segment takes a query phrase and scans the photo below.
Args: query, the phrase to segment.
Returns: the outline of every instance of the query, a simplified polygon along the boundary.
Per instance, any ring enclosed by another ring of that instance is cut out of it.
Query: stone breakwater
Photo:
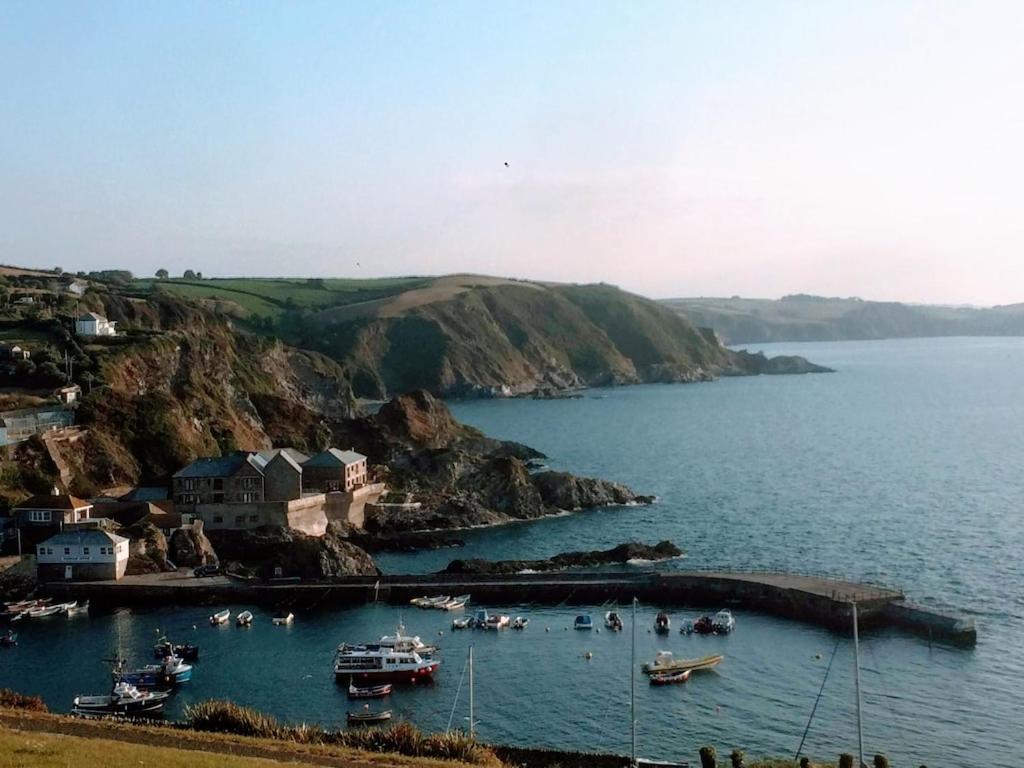
[[[182,573],[127,577],[118,582],[49,583],[42,587],[47,594],[70,599],[90,599],[96,605],[209,604],[246,601],[274,606],[352,606],[374,601],[402,604],[419,595],[471,593],[476,604],[511,604],[515,603],[592,605],[615,601],[626,605],[633,597],[656,606],[733,606],[820,625],[844,633],[852,630],[852,602],[857,604],[862,629],[897,627],[956,645],[973,646],[978,636],[973,622],[920,607],[907,606],[901,589],[803,574],[712,571],[682,571],[667,573],[645,571],[636,573],[595,572],[500,575],[441,574],[352,577],[325,582],[271,582],[242,581],[222,577],[198,578]]]

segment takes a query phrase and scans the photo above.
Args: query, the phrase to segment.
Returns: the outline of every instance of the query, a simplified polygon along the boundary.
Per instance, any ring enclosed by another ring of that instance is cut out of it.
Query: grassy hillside
[[[854,298],[828,298],[796,294],[779,300],[732,298],[694,298],[665,300],[661,303],[697,325],[711,327],[726,343],[735,344],[781,341],[807,341],[949,336],[1024,335],[1024,304],[987,308],[956,307],[865,301]]]

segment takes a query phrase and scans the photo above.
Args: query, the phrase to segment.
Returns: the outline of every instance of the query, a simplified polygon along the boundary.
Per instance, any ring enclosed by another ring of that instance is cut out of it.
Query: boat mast
[[[864,766],[863,729],[860,672],[859,638],[857,602],[853,600],[852,605],[855,670],[855,683],[858,737],[858,766]]]
[[[636,613],[637,599],[634,597],[632,601],[632,633],[631,652],[630,675],[630,690],[631,704],[630,708],[631,720],[631,765],[636,766],[637,739],[636,726],[637,723],[635,709],[635,677],[636,655]]]
[[[473,646],[470,645],[468,651],[469,679],[469,734],[472,739],[475,731],[474,712],[474,684],[473,661]]]

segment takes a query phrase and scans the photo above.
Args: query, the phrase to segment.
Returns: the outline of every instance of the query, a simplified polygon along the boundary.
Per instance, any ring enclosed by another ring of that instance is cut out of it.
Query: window
[[[86,547],[83,547],[83,555],[84,555],[88,556],[90,553],[90,549],[87,545]]]
[[[224,487],[224,482],[223,478],[217,478],[213,480],[213,486],[214,490],[221,491]]]
[[[223,517],[219,515],[215,516],[214,515],[213,522],[216,523],[223,523]]]
[[[193,478],[188,478],[183,480],[182,487],[186,490],[195,490],[197,486],[197,481]]]
[[[40,523],[51,522],[52,518],[52,513],[48,510],[34,510],[30,512],[30,521],[33,522]]]
[[[258,501],[258,494],[254,492],[245,492],[241,494],[241,501],[243,502],[250,503]]]
[[[70,554],[70,549],[69,547],[65,547],[64,550],[64,554],[65,556],[69,556]]]
[[[213,494],[213,503],[224,503],[224,494],[221,492]]]
[[[45,555],[46,553],[46,548],[41,546],[37,548],[39,556],[40,555]]]
[[[249,516],[249,522],[254,523],[258,522],[258,515],[254,514],[253,514]]]
[[[49,555],[53,555],[54,553],[53,549],[48,547],[47,550],[47,554]]]
[[[240,525],[244,524],[245,520],[245,515],[236,515],[235,519],[235,523],[236,525]]]

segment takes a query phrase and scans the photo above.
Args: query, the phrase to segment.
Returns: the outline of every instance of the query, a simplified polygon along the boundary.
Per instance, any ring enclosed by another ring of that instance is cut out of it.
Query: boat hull
[[[440,664],[434,663],[416,669],[398,670],[369,670],[363,671],[335,670],[336,681],[348,684],[351,680],[354,684],[367,683],[373,685],[387,683],[406,683],[413,684],[431,681]]]

